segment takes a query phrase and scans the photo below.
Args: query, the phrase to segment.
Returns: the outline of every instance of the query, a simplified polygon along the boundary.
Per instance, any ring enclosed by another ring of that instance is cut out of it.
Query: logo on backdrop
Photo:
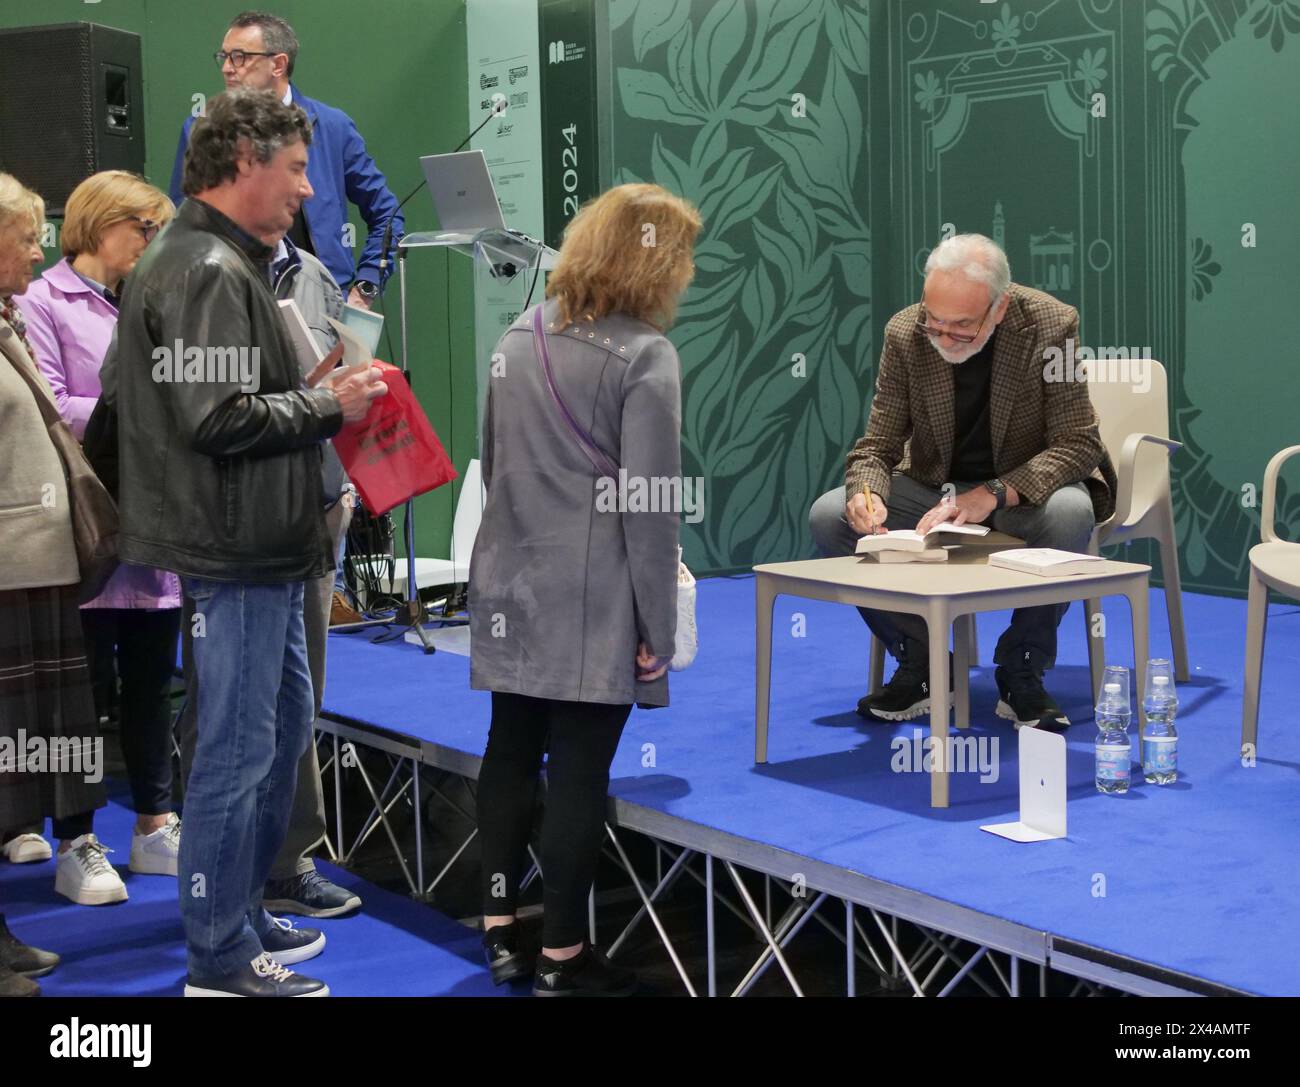
[[[479,82],[480,90],[486,90],[498,86],[500,81],[500,76],[489,76],[485,73],[481,73]]]
[[[509,69],[509,83],[513,85],[519,80],[525,78],[528,73],[528,65],[523,65]]]
[[[582,60],[586,56],[587,46],[577,43],[569,43],[559,40],[548,44],[548,59],[551,64],[560,63],[568,61]]]

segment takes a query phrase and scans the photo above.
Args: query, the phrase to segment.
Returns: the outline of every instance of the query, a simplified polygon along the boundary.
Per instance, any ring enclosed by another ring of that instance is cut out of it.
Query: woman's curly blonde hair
[[[702,222],[695,206],[658,185],[640,183],[616,186],[585,204],[567,227],[555,267],[548,280],[547,295],[558,300],[560,327],[614,313],[628,314],[664,330],[672,323],[679,297],[694,276],[692,250]]]

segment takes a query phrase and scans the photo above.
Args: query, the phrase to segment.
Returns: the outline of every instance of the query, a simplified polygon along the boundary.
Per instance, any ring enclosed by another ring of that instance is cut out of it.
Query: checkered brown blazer
[[[1024,503],[1039,505],[1063,485],[1082,480],[1090,490],[1097,522],[1105,522],[1113,513],[1118,479],[1101,438],[1086,381],[1045,381],[1045,351],[1054,346],[1064,350],[1066,340],[1078,336],[1078,311],[1042,292],[1012,283],[1007,312],[997,331],[990,381],[990,428],[997,477],[1017,489]],[[919,303],[894,315],[888,323],[866,432],[847,456],[845,482],[848,497],[868,489],[889,502],[891,471],[900,471],[936,489],[948,481],[954,440],[954,386],[951,367],[917,328]]]

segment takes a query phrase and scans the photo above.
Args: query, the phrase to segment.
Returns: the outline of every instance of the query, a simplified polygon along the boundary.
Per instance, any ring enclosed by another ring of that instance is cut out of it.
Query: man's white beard
[[[945,361],[952,365],[959,365],[973,357],[986,346],[992,334],[992,330],[980,340],[965,346],[959,351],[949,351],[940,346],[932,337],[930,343]]]

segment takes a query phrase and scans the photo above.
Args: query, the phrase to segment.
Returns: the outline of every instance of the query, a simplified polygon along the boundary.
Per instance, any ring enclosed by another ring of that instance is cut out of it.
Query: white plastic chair
[[[460,584],[468,581],[471,556],[486,499],[486,493],[483,487],[480,460],[474,459],[469,462],[464,475],[454,517],[449,558],[417,559],[416,571],[421,585]]]
[[[1271,459],[1266,468],[1261,515],[1261,542],[1253,547],[1249,553],[1250,569],[1245,663],[1242,732],[1242,751],[1254,753],[1257,747],[1258,712],[1267,617],[1267,595],[1270,588],[1290,598],[1300,600],[1300,544],[1279,539],[1274,529],[1274,517],[1277,479],[1282,464],[1300,451],[1300,444],[1282,450]]]
[[[1168,459],[1182,444],[1169,438],[1169,416],[1166,372],[1160,361],[1137,359],[1090,362],[1089,394],[1099,417],[1099,431],[1116,469],[1118,484],[1114,516],[1094,528],[1088,550],[1099,555],[1101,547],[1141,539],[1155,539],[1159,548],[1177,681],[1187,681],[1189,676],[1176,537]],[[1087,600],[1084,614],[1094,695],[1099,693],[1105,666],[1104,635],[1092,636],[1092,617],[1101,613],[1100,600]],[[1146,381],[1098,380],[1114,376],[1139,378],[1149,372],[1150,386],[1144,393],[1136,386]]]

